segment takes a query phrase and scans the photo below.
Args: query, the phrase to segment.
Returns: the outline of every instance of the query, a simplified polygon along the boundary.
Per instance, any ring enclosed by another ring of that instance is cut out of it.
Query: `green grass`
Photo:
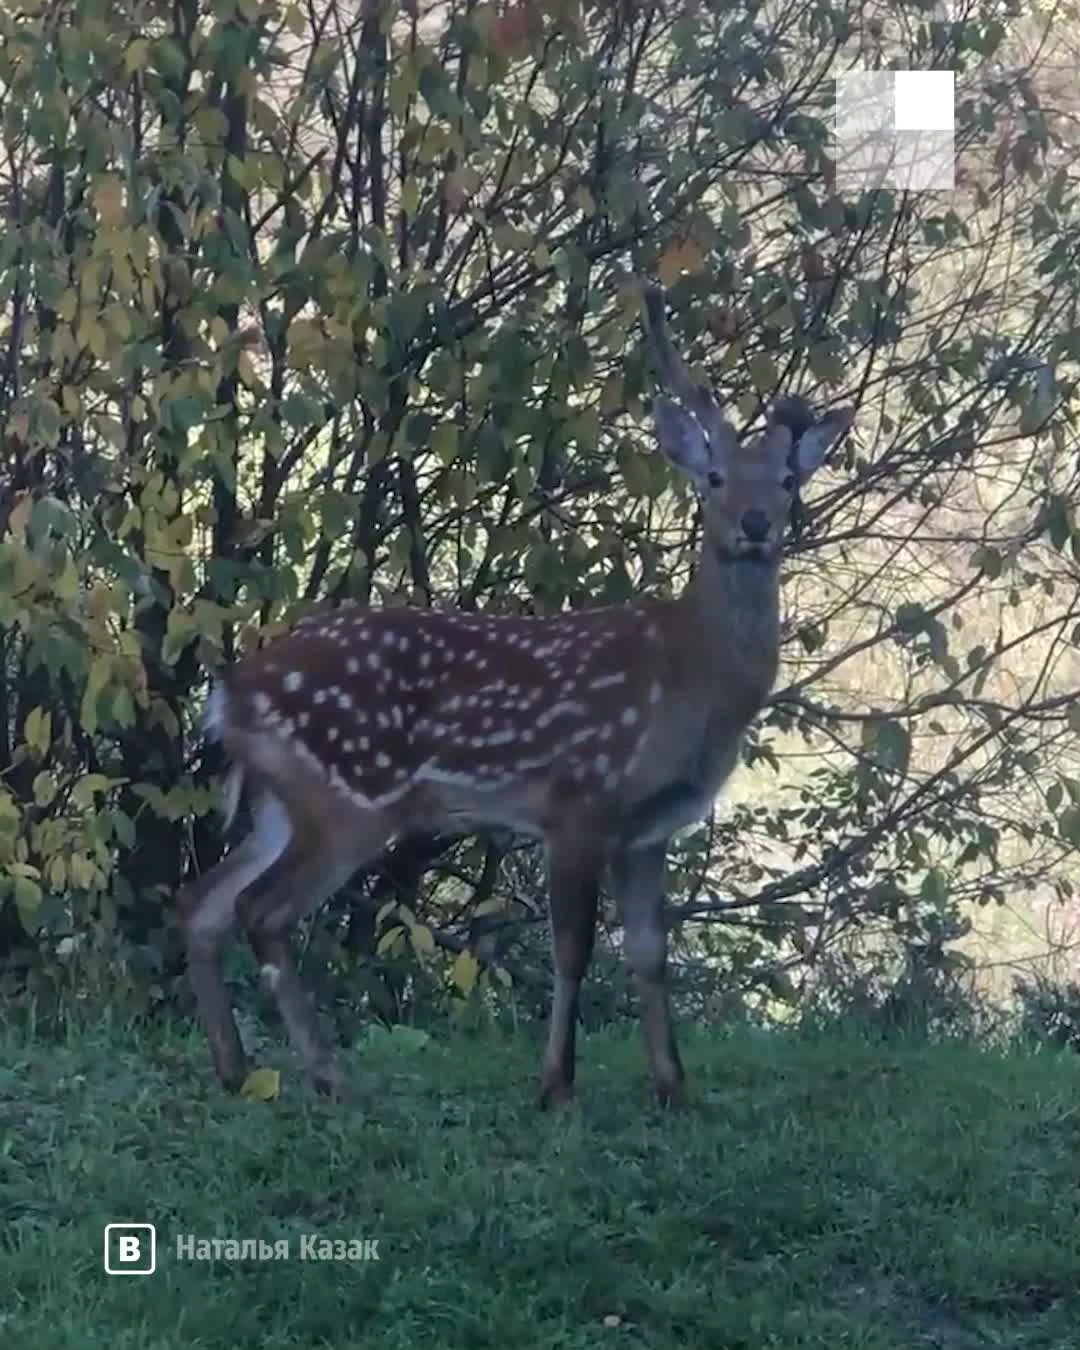
[[[611,1033],[584,1038],[577,1108],[549,1117],[534,1111],[536,1046],[524,1038],[452,1035],[411,1050],[384,1037],[362,1055],[384,1086],[367,1110],[326,1105],[286,1076],[283,1098],[271,1105],[224,1098],[211,1083],[199,1040],[102,1030],[59,1045],[10,1033],[0,1040],[0,1345],[38,1350],[201,1350],[205,1347],[348,1347],[540,1350],[610,1347],[797,1348],[1077,1350],[1080,1329],[1080,1059],[921,1045],[878,1048],[851,1036],[688,1035],[695,1102],[681,1117],[666,1117],[647,1100],[636,1036]],[[178,1261],[174,1244],[182,1232],[200,1237],[287,1238],[378,1238],[378,1262]],[[159,1232],[158,1271],[149,1278],[108,1278],[102,1270],[103,1226],[110,1221],[153,1221]]]

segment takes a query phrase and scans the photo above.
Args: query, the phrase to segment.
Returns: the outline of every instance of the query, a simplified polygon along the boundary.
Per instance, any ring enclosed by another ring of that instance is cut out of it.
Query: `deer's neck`
[[[690,670],[697,668],[706,681],[723,684],[739,705],[745,700],[758,706],[765,699],[775,679],[779,652],[779,560],[721,559],[706,548],[700,557],[694,577],[680,601],[684,633],[689,644]]]

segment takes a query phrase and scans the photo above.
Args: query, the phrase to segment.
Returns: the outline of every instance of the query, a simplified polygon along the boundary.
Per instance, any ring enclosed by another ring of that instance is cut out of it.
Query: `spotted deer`
[[[572,1097],[579,990],[592,953],[600,886],[609,875],[624,927],[624,951],[639,991],[644,1038],[653,1084],[661,1103],[680,1104],[685,1084],[666,989],[665,866],[672,834],[704,817],[738,757],[741,738],[775,682],[779,651],[779,561],[786,530],[803,486],[853,418],[845,407],[817,419],[799,398],[778,401],[754,445],[743,448],[712,394],[695,384],[666,334],[663,291],[646,289],[644,328],[662,381],[676,401],[658,396],[653,411],[658,442],[671,462],[691,478],[702,504],[703,537],[692,581],[678,598],[525,618],[402,608],[344,607],[306,617],[287,635],[241,659],[211,691],[205,728],[230,758],[226,809],[234,814],[243,791],[251,807],[252,829],[180,899],[189,973],[219,1079],[234,1087],[244,1074],[244,1055],[220,969],[220,946],[236,920],[245,931],[290,1035],[316,1085],[335,1093],[344,1082],[300,981],[289,944],[290,929],[394,841],[416,832],[465,833],[498,826],[544,842],[555,966],[554,995],[541,1081],[541,1104],[561,1104]]]

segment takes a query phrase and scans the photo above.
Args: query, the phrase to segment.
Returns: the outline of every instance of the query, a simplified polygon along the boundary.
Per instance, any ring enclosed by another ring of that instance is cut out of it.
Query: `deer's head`
[[[668,459],[691,478],[703,503],[705,545],[721,561],[747,559],[770,561],[779,557],[787,527],[798,511],[801,489],[823,462],[831,446],[851,424],[853,411],[849,406],[831,410],[818,420],[801,397],[785,397],[775,402],[763,432],[751,443],[742,445],[732,424],[724,418],[712,394],[694,383],[666,334],[663,291],[652,286],[646,290],[646,329],[663,384],[678,398],[657,397],[653,406],[658,442]]]

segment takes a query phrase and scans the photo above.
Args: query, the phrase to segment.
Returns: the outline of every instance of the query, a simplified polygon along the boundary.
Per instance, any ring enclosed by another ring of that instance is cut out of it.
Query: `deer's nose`
[[[742,514],[740,522],[742,531],[747,540],[752,543],[763,543],[769,535],[770,521],[767,513],[759,509],[751,509]]]

